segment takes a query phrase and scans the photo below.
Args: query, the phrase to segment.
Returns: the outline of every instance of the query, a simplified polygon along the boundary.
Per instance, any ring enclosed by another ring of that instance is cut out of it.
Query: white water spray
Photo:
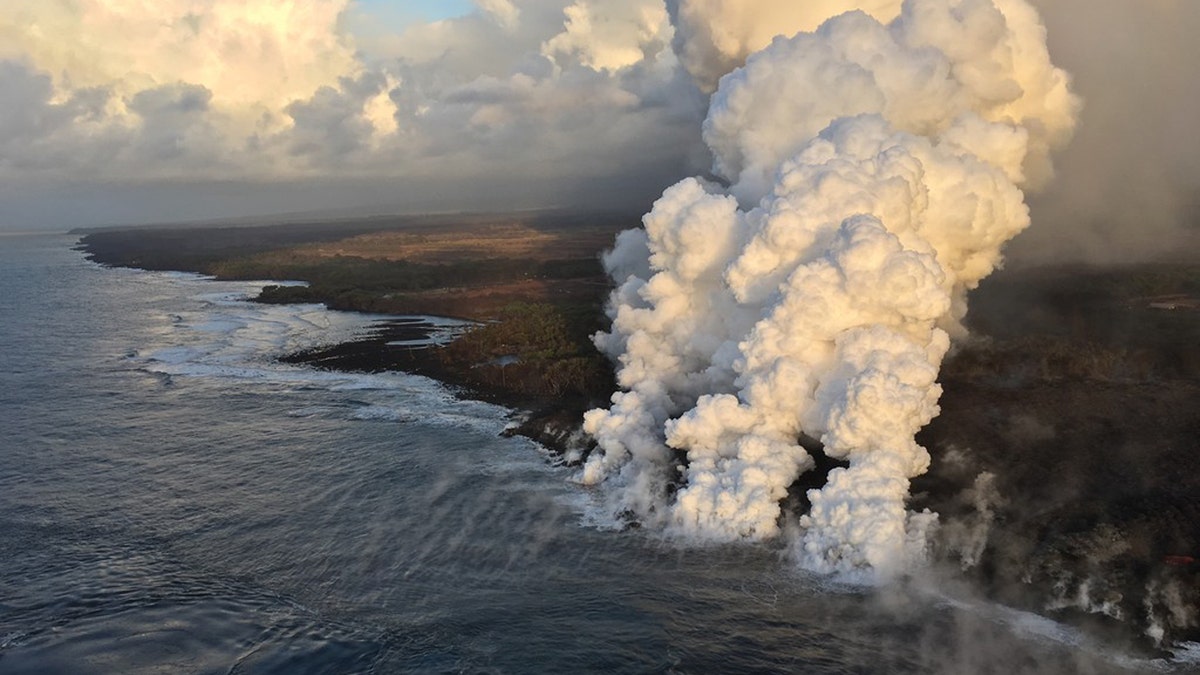
[[[689,178],[668,189],[644,220],[645,229],[623,233],[605,263],[618,285],[611,299],[612,332],[596,336],[599,347],[617,361],[619,386],[610,409],[589,411],[584,427],[600,444],[582,471],[585,482],[613,484],[617,508],[684,536],[710,541],[773,538],[783,532],[781,502],[796,479],[815,464],[799,442],[802,435],[820,439],[827,454],[849,464],[830,472],[825,487],[807,493],[812,508],[800,518],[791,548],[803,566],[822,571],[888,577],[921,562],[934,514],[906,510],[910,479],[925,472],[931,458],[913,438],[939,412],[937,372],[966,311],[965,294],[1001,262],[1001,247],[1030,223],[1020,186],[1038,185],[1050,176],[1049,152],[1070,137],[1079,104],[1068,88],[1068,77],[1049,62],[1043,25],[1026,0],[907,0],[890,12],[883,2],[831,18],[813,32],[777,38],[719,81],[703,131],[718,174],[729,182],[728,188]],[[679,0],[671,14],[693,22],[682,38],[713,34],[693,27],[703,17],[721,26],[724,2]],[[684,45],[681,53],[702,56],[713,45]],[[706,68],[715,59],[694,58]]]

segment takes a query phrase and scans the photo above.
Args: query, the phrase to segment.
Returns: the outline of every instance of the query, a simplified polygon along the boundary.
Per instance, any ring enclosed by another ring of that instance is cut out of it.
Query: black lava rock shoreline
[[[928,508],[940,514],[937,564],[962,568],[960,575],[991,598],[1090,628],[1111,643],[1146,653],[1185,641],[1200,642],[1200,347],[1200,315],[1123,307],[1089,298],[1112,283],[1081,275],[1061,273],[1042,279],[1033,274],[974,294],[983,333],[1007,340],[1005,349],[962,352],[966,359],[946,363],[942,412],[917,438],[934,456],[929,473],[913,481],[911,509]],[[569,461],[580,461],[589,449],[578,430],[584,411],[605,403],[611,390],[551,398],[491,387],[472,376],[472,364],[451,360],[437,344],[446,337],[445,328],[424,317],[397,316],[381,321],[353,340],[279,357],[284,362],[347,372],[403,371],[440,380],[460,397],[496,403],[515,412],[512,433],[530,437]],[[203,261],[229,252],[220,250],[190,261],[191,247],[161,245],[146,253],[131,245],[141,237],[134,231],[106,250],[89,241],[83,248],[100,264],[204,271]],[[1082,338],[1135,347],[1141,350],[1092,349]],[[253,233],[267,244],[274,232]],[[1021,336],[1052,335],[1047,343]],[[149,252],[167,256],[149,265]]]
[[[1156,384],[1078,381],[1031,382],[1027,384],[947,381],[942,413],[918,438],[935,456],[930,473],[914,481],[913,509],[929,508],[941,514],[942,528],[937,541],[939,564],[962,566],[960,574],[996,600],[1052,615],[1151,656],[1158,644],[1200,639],[1200,561],[1192,557],[1200,546],[1200,454],[1194,452],[1200,420],[1200,383],[1187,381]],[[580,461],[589,449],[579,430],[583,412],[598,403],[581,397],[549,399],[478,387],[442,359],[436,346],[413,346],[433,341],[439,329],[417,316],[385,320],[354,341],[283,356],[281,361],[349,372],[405,371],[443,381],[460,397],[487,401],[512,409],[518,422],[507,433],[530,437],[571,463]]]
[[[464,376],[470,365],[448,363],[442,356],[438,347],[446,336],[445,329],[425,317],[413,316],[382,320],[353,340],[279,356],[281,362],[343,372],[375,373],[389,371],[399,371],[435,379],[446,385],[459,397],[492,403],[511,410],[515,423],[506,433],[530,438],[560,456],[568,463],[578,462],[590,448],[581,438],[580,429],[583,412],[597,404],[596,399],[577,395],[552,398],[516,393],[511,390],[489,387]]]

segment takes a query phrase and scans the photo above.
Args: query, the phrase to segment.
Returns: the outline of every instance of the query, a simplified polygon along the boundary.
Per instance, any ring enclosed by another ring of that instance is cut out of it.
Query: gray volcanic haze
[[[0,230],[61,229],[82,225],[210,219],[323,210],[362,213],[605,205],[644,211],[668,184],[712,169],[712,157],[699,134],[715,79],[778,36],[812,29],[827,17],[857,7],[889,20],[900,3],[887,0],[848,2],[598,0],[480,0],[469,4],[356,0],[125,3],[113,0],[9,0],[0,17]],[[1180,242],[1194,242],[1200,136],[1190,129],[1200,94],[1192,69],[1200,60],[1194,36],[1200,32],[1200,6],[1189,0],[1037,0],[1054,63],[1073,75],[1072,89],[1085,100],[1075,139],[1057,158],[1058,176],[1032,202],[1034,227],[1015,242],[1012,258],[1031,261],[1063,256],[1099,260],[1180,250]]]

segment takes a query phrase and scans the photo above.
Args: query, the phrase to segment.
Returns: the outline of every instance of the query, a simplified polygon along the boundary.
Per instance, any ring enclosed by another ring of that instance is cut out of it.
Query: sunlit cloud
[[[396,186],[396,202],[410,203],[408,190],[439,180],[437,194],[459,194],[462,208],[556,203],[593,191],[597,179],[640,186],[622,203],[640,205],[680,177],[714,169],[700,129],[715,82],[777,36],[811,29],[836,6],[855,6],[886,22],[899,11],[900,0],[785,2],[778,0],[493,0],[395,3],[367,0],[7,0],[0,28],[0,213],[35,214],[57,208],[28,195],[60,195],[65,185],[123,186],[244,181],[270,187],[300,180],[329,187],[330,203],[349,204],[360,194],[345,187],[363,179]],[[1137,212],[1167,232],[1192,208],[1200,140],[1185,131],[1198,97],[1186,65],[1196,61],[1191,35],[1200,29],[1200,4],[1175,0],[1122,0],[1100,7],[1085,0],[1037,0],[1047,19],[1052,53],[1060,51],[1088,101],[1076,144],[1061,158],[1059,179],[1035,205],[1058,222],[1074,210],[1096,217]],[[1119,237],[1118,225],[1097,226],[1099,250],[1107,236]],[[1038,251],[1065,248],[1052,237]],[[83,210],[86,218],[103,218],[100,207]],[[212,208],[224,216],[225,201],[212,200]],[[262,207],[286,210],[278,197]],[[1033,230],[1052,234],[1061,222]],[[512,196],[498,202],[484,194]]]

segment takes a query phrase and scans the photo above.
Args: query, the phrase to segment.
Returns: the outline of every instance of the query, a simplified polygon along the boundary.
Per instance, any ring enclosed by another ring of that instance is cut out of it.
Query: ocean
[[[574,471],[528,440],[502,437],[511,411],[458,398],[435,381],[399,373],[341,374],[275,362],[282,353],[347,339],[379,318],[328,311],[318,305],[270,306],[245,302],[263,284],[213,281],[196,275],[103,268],[73,249],[75,236],[44,235],[0,237],[0,673],[923,673],[1190,672],[1197,659],[1134,655],[1058,622],[988,603],[953,582],[912,581],[883,589],[848,586],[798,570],[772,545],[694,546],[639,529],[623,529],[600,513],[598,494],[572,481]]]

